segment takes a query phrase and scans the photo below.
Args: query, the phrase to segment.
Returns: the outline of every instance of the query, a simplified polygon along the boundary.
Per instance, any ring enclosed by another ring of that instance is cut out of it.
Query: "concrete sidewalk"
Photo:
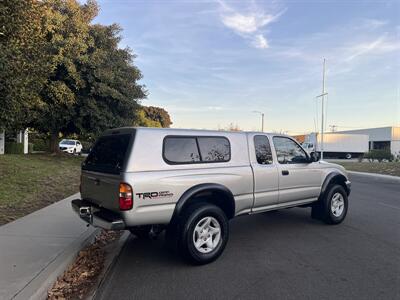
[[[78,252],[94,235],[96,229],[89,227],[72,212],[70,201],[79,197],[79,193],[0,227],[0,299],[44,299],[48,289],[54,281],[73,260]]]

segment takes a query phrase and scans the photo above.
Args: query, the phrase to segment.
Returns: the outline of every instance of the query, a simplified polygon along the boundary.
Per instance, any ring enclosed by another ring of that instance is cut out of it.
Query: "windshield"
[[[71,140],[63,140],[59,143],[61,144],[68,145],[75,145],[75,141]]]

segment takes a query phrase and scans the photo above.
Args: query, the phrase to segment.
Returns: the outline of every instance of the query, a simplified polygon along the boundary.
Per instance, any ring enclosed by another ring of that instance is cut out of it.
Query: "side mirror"
[[[317,153],[313,151],[313,152],[310,153],[310,162],[315,162],[319,161],[319,157],[318,153]]]

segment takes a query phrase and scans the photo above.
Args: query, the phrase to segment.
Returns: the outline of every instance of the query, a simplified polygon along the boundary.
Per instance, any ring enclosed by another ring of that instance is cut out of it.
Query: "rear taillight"
[[[132,188],[129,184],[125,183],[120,183],[119,188],[119,206],[120,210],[128,210],[132,209],[133,205],[133,192]]]

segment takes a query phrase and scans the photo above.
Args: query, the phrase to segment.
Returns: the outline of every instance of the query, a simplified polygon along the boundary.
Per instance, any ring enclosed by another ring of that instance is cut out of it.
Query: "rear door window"
[[[104,173],[119,174],[123,167],[125,160],[126,154],[132,134],[122,134],[120,135],[112,135],[100,137],[96,143],[85,161],[82,166],[82,170],[86,170],[100,172]]]
[[[255,137],[254,135],[254,141],[256,157],[258,164],[264,164],[262,165],[268,164],[272,164],[273,162],[272,154],[270,144],[267,136],[260,135],[256,135]]]

